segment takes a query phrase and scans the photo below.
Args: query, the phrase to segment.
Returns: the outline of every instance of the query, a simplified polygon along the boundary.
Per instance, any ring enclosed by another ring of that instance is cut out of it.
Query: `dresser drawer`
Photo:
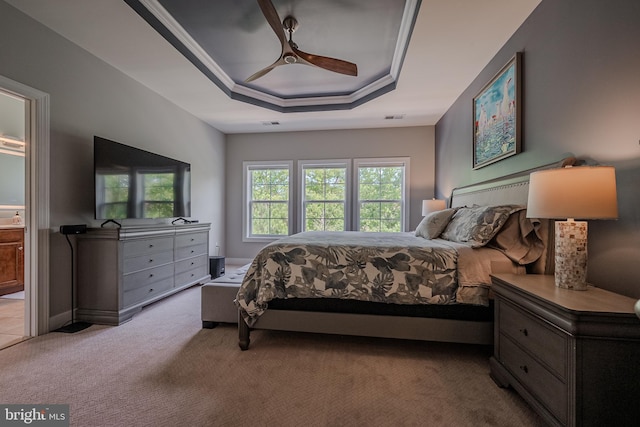
[[[204,277],[208,274],[208,268],[205,264],[205,266],[201,266],[191,270],[175,275],[175,286],[178,287],[184,285],[188,283],[192,283]]]
[[[148,269],[125,275],[123,279],[123,288],[125,292],[138,288],[148,286],[155,282],[168,278],[172,278],[174,274],[174,264],[167,264],[159,267]]]
[[[148,254],[142,256],[125,258],[124,263],[123,271],[125,274],[166,264],[173,262],[173,251],[169,251],[167,252],[163,252]]]
[[[178,274],[183,273],[190,270],[207,265],[208,257],[207,255],[200,255],[200,256],[192,258],[182,260],[175,263],[175,273]]]
[[[124,258],[135,257],[147,254],[151,254],[173,250],[173,237],[161,237],[163,238],[158,238],[139,240],[128,241],[123,244],[123,254]]]
[[[166,292],[172,289],[174,284],[173,277],[169,277],[131,290],[125,291],[123,295],[123,306],[126,307],[147,301],[156,296]]]
[[[194,246],[190,246],[177,249],[175,259],[180,260],[193,257],[200,255],[208,255],[208,248],[207,244],[201,244]]]
[[[567,358],[567,337],[507,303],[500,301],[499,324],[500,332],[507,335],[519,344],[531,354],[535,355],[540,361],[546,365],[557,375],[564,380],[566,380],[567,372],[566,362]]]
[[[205,244],[207,243],[208,234],[204,233],[190,233],[192,234],[176,235],[176,248],[180,248],[190,246]]]
[[[566,384],[559,379],[532,357],[515,344],[508,336],[500,335],[500,359],[508,370],[537,398],[537,400],[544,404],[551,413],[564,425],[567,421],[568,409],[567,405],[568,399],[568,390]]]

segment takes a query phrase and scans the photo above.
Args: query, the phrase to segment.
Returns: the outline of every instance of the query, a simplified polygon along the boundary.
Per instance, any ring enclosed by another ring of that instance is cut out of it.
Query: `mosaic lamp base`
[[[555,282],[557,287],[575,290],[587,290],[587,284],[586,280],[587,270],[587,222],[569,219],[566,221],[556,221],[555,226]]]

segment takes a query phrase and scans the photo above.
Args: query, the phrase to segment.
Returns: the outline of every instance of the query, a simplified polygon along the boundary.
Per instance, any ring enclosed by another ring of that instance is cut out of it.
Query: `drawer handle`
[[[149,278],[152,278],[154,276],[151,272],[151,274],[149,274]]]
[[[519,367],[523,372],[528,373],[528,367],[526,365],[522,365]]]
[[[153,261],[153,259],[149,259],[149,263],[152,263]]]
[[[152,248],[154,245],[153,244],[149,244],[149,248]]]
[[[194,262],[191,262],[191,265],[194,265]]]
[[[524,336],[528,336],[528,330],[525,328],[519,330]]]
[[[196,240],[193,238],[191,238],[192,243],[194,241]]]
[[[192,250],[191,249],[191,253],[194,253],[196,251]]]
[[[151,288],[150,287],[149,292],[153,292],[154,290],[155,289]]]

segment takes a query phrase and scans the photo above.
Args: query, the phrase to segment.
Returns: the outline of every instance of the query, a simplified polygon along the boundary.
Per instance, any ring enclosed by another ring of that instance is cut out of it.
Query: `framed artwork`
[[[520,67],[522,54],[518,52],[482,89],[473,99],[473,168],[477,169],[514,155],[521,151],[521,74]]]

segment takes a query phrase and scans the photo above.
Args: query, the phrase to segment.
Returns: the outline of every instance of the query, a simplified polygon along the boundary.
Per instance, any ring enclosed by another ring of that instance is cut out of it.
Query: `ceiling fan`
[[[282,47],[281,55],[274,63],[263,69],[255,73],[245,80],[246,83],[253,81],[263,76],[278,66],[297,63],[307,65],[314,66],[338,73],[344,74],[352,76],[357,76],[357,65],[353,63],[333,58],[311,54],[299,50],[297,45],[292,39],[292,35],[298,27],[298,21],[292,16],[288,16],[281,22],[277,12],[271,1],[272,0],[258,0],[259,5],[267,21],[274,31],[281,43]],[[285,29],[288,33],[288,41],[285,33]]]

